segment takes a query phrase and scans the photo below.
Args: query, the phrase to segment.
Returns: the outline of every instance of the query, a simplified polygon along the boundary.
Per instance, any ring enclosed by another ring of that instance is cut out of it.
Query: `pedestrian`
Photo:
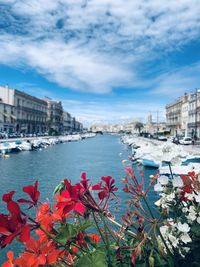
[[[195,140],[193,136],[192,140],[192,144],[194,147],[195,143]]]

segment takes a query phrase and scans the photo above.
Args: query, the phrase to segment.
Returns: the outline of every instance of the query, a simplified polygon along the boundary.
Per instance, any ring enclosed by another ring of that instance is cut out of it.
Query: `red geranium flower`
[[[105,185],[103,186],[102,187],[102,183],[97,184],[92,187],[93,190],[99,190],[100,192],[98,194],[100,200],[102,200],[106,198],[108,198],[111,193],[114,194],[114,191],[116,191],[119,189],[114,186],[115,180],[110,176],[105,176],[107,177],[102,177],[101,180],[103,181]]]
[[[7,261],[1,265],[3,266],[1,267],[14,267],[15,266],[14,263],[14,255],[12,251],[11,251],[7,252],[7,254],[8,261]]]
[[[93,242],[98,243],[100,242],[100,236],[98,234],[94,234],[90,233],[89,235],[88,233],[88,236]]]
[[[77,184],[73,186],[71,184],[68,180],[64,180],[66,186],[66,190],[63,190],[60,196],[58,196],[58,202],[56,206],[58,209],[62,209],[64,215],[65,215],[71,211],[75,211],[79,213],[80,214],[84,214],[85,210],[85,207],[80,200],[80,194],[84,192],[84,188],[79,184]]]
[[[85,190],[89,189],[89,187],[88,183],[89,179],[87,179],[85,171],[83,174],[82,172],[81,179],[82,177],[81,183],[83,186]]]
[[[26,220],[21,218],[22,219],[18,220],[19,218],[17,217],[0,214],[0,245],[2,248],[11,243],[15,237],[19,236],[19,241],[24,242],[28,241],[30,237],[30,228],[28,224],[26,224]]]
[[[30,228],[27,222],[26,218],[22,218],[20,208],[17,202],[13,201],[12,198],[14,191],[9,192],[11,193],[4,194],[2,198],[4,200],[3,201],[7,202],[7,209],[10,213],[10,215],[8,215],[0,214],[0,247],[4,247],[12,242],[15,237],[20,236],[19,241],[24,242],[28,241],[30,237]]]
[[[30,205],[29,209],[30,208],[33,206],[36,206],[38,202],[40,196],[40,192],[38,190],[38,181],[36,181],[34,185],[31,185],[23,187],[23,191],[30,196],[31,200],[21,199],[18,200],[19,203],[29,203]]]
[[[44,266],[49,266],[56,263],[62,251],[61,250],[57,250],[54,244],[50,241],[47,243],[42,243],[41,240],[34,240],[32,237],[29,242],[26,243],[26,251],[19,258],[15,260],[15,264],[18,266],[23,267],[33,267]]]

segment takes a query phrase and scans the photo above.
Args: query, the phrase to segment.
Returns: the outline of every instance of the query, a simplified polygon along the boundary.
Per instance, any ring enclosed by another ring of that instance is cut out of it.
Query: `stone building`
[[[73,132],[72,131],[72,117],[70,113],[64,111],[63,114],[63,130],[65,134]]]
[[[188,103],[189,101],[189,111],[188,113],[189,117],[188,126],[188,130],[189,134],[193,137],[195,136],[196,120],[196,107],[197,109],[196,102],[196,95],[195,93],[191,93],[189,96]]]
[[[0,132],[12,133],[15,132],[15,122],[16,118],[14,114],[14,106],[7,104],[2,102],[1,97],[0,100]]]
[[[197,138],[200,138],[200,92],[197,92],[197,109],[196,113],[197,117],[196,121],[197,127],[196,125],[197,130],[196,128],[197,134]]]
[[[63,109],[61,101],[55,101],[48,98],[46,98],[45,101],[47,104],[47,124],[48,130],[50,134],[62,134],[63,132]]]
[[[190,136],[196,138],[200,138],[200,92],[199,90],[195,90],[195,92],[192,92],[185,94],[177,99],[176,101],[166,106],[166,111],[167,125],[171,130],[171,134],[175,135],[177,134],[181,134],[185,136]]]
[[[181,126],[181,121],[182,103],[182,98],[180,97],[175,101],[171,103],[166,106],[166,126],[171,130],[171,134],[175,136],[175,135],[180,134],[182,133]]]
[[[181,97],[182,101],[181,110],[181,131],[184,136],[188,136],[189,134],[188,128],[189,118],[189,94],[183,94],[185,95]]]
[[[18,90],[9,88],[10,87],[6,86],[4,87],[0,87],[0,97],[4,103],[8,104],[15,107],[14,110],[14,116],[16,117],[15,126],[15,131],[19,133],[37,133],[46,132],[47,108],[47,104],[45,101]]]
[[[82,132],[83,130],[83,124],[77,121],[75,121],[75,132]]]
[[[200,138],[200,92],[196,90],[196,91],[190,94],[189,99],[189,116],[188,131],[190,135],[191,136],[195,138]]]

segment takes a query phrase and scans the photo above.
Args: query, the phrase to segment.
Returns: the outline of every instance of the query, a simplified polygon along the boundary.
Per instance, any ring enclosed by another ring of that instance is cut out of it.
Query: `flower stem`
[[[172,168],[171,167],[171,163],[170,162],[168,163],[170,172],[172,179],[174,178],[173,175]]]
[[[159,234],[161,238],[161,239],[165,246],[167,251],[172,258],[174,258],[174,257],[167,245],[163,236],[162,237],[162,233],[161,233],[159,228],[156,223],[156,227]],[[155,218],[147,201],[145,197],[143,197],[143,199],[147,207],[147,209],[148,209],[153,220],[155,220]]]

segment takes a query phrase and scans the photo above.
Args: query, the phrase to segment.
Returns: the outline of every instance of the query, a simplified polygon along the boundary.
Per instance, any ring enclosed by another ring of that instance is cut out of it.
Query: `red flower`
[[[30,237],[30,228],[28,224],[27,223],[26,218],[22,218],[20,208],[17,202],[13,201],[12,199],[14,192],[14,191],[9,192],[11,193],[4,194],[2,198],[7,204],[7,210],[9,211],[10,215],[8,215],[0,214],[0,247],[4,247],[12,242],[15,237],[19,236],[19,241],[23,242],[27,241]]]
[[[66,190],[63,190],[60,196],[58,196],[58,202],[56,206],[58,209],[62,209],[64,215],[65,215],[71,211],[74,211],[79,213],[80,214],[84,214],[85,210],[85,207],[80,200],[80,195],[84,192],[84,188],[79,184],[77,184],[73,186],[69,182],[68,180],[64,180],[66,186]]]
[[[180,175],[181,178],[183,182],[183,185],[181,195],[181,200],[188,201],[188,198],[186,197],[185,196],[187,192],[189,194],[200,190],[200,183],[198,179],[198,176],[194,173],[196,172],[190,172],[186,175]]]
[[[23,267],[33,267],[44,266],[49,266],[56,263],[58,260],[59,256],[62,251],[56,249],[56,248],[51,241],[47,243],[42,243],[41,240],[34,240],[33,238],[28,242],[26,244],[26,249],[27,249],[19,258],[15,260],[15,264],[18,266]]]
[[[86,243],[86,242],[84,238],[84,234],[81,232],[79,232],[76,238],[76,243],[81,247],[87,244]]]
[[[9,244],[13,241],[13,239],[19,236],[19,241],[24,242],[28,241],[30,237],[30,228],[26,223],[26,219],[22,219],[21,217],[10,216],[2,214],[0,214],[0,245],[2,248]]]
[[[18,200],[19,203],[29,203],[30,205],[30,207],[38,205],[37,204],[40,196],[40,192],[38,190],[38,181],[36,181],[34,185],[31,185],[23,187],[23,191],[30,196],[31,200],[21,199]]]
[[[8,202],[12,200],[13,194],[14,196],[15,191],[10,191],[12,192],[7,193],[2,196],[2,199],[3,201],[8,203]]]
[[[127,167],[126,169],[125,167],[125,171],[127,174],[133,181],[135,185],[137,184],[137,180],[135,176],[132,168],[131,167]]]
[[[1,267],[14,267],[15,266],[14,263],[14,255],[12,251],[11,251],[7,252],[7,254],[8,261],[7,261],[1,265],[3,266]]]
[[[92,187],[93,190],[100,190],[100,192],[98,194],[100,200],[104,200],[102,199],[108,198],[111,193],[114,194],[114,191],[116,191],[119,189],[114,186],[115,180],[110,176],[105,176],[107,177],[102,177],[101,179],[104,183],[105,184],[102,188],[102,183],[97,184]]]
[[[88,233],[88,236],[93,242],[98,243],[100,242],[100,238],[98,234],[94,234],[90,233],[89,235]]]
[[[85,171],[83,174],[82,172],[81,179],[82,177],[81,183],[83,186],[85,190],[89,189],[89,187],[88,183],[89,179],[87,179]]]

